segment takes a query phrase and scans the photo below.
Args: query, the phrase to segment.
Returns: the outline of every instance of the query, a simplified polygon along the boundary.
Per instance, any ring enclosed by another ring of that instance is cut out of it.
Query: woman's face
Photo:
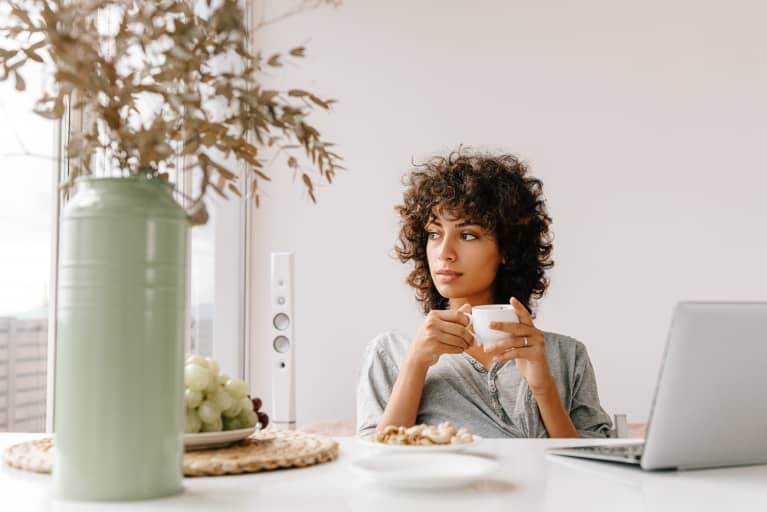
[[[442,296],[449,299],[451,308],[457,307],[466,302],[474,305],[494,303],[492,286],[501,258],[495,236],[478,225],[468,222],[462,218],[455,218],[444,212],[434,209],[435,219],[424,227],[427,232],[427,256],[431,277],[437,289]]]

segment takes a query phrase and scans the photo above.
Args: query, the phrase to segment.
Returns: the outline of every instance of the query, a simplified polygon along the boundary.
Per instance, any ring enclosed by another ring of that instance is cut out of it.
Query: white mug
[[[494,321],[501,322],[519,322],[518,317],[513,307],[509,304],[478,305],[472,308],[472,314],[464,313],[470,320],[469,326],[473,328],[477,345],[485,345],[495,343],[510,336],[507,332],[489,328],[489,323]]]

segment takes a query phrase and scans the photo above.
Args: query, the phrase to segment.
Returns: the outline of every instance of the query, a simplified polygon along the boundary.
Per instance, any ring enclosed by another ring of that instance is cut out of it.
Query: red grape
[[[259,398],[254,398],[252,399],[251,399],[253,406],[254,413],[255,412],[259,412],[262,406],[262,400]]]
[[[261,428],[266,428],[269,422],[269,418],[267,414],[262,412],[257,412],[258,420],[259,423],[261,423]]]

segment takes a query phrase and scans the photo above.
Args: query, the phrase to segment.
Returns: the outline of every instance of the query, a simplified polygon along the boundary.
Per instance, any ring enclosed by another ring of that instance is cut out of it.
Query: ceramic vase
[[[189,224],[184,211],[173,198],[171,186],[157,178],[142,175],[122,178],[79,178],[76,184],[77,192],[63,210],[60,237],[54,412],[54,492],[58,497],[71,500],[102,501],[147,499],[174,494],[182,490],[184,409],[183,400],[183,368]]]

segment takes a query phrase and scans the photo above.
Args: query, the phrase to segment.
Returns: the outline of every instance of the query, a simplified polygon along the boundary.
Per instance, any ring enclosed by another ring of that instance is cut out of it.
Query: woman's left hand
[[[509,301],[517,313],[520,322],[490,322],[490,328],[510,333],[509,337],[484,347],[485,352],[493,355],[495,362],[514,360],[518,369],[527,382],[534,395],[545,392],[555,385],[551,373],[546,354],[544,337],[544,333],[535,327],[528,311],[517,299],[513,298]]]

